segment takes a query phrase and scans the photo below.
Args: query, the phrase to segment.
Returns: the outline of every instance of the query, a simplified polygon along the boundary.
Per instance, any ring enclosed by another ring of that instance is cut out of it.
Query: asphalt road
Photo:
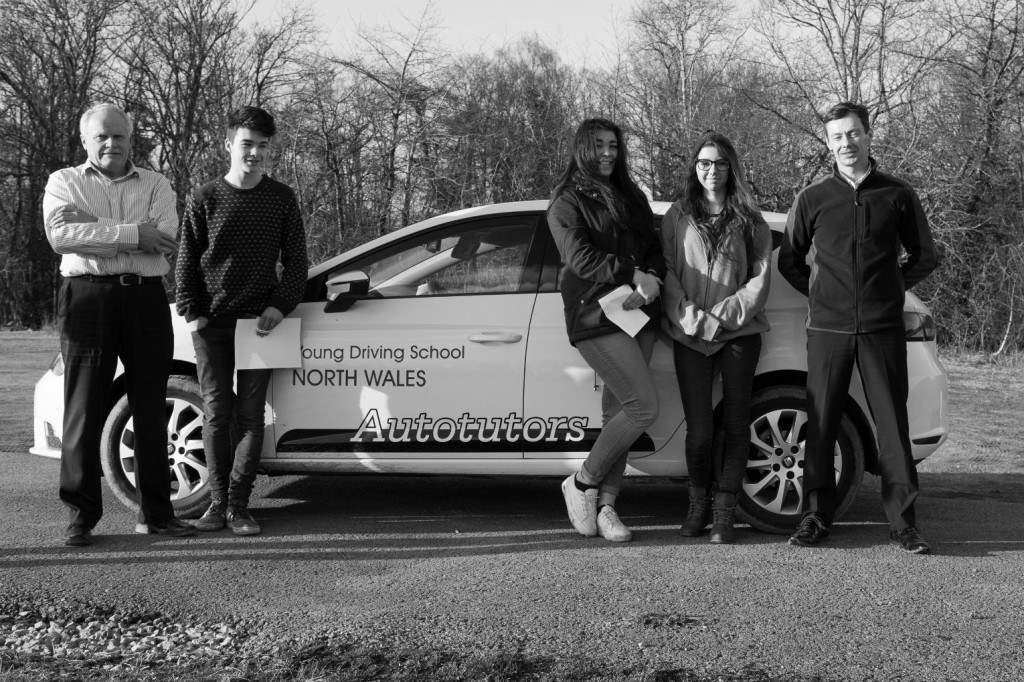
[[[77,550],[61,545],[65,513],[56,498],[58,463],[19,452],[0,452],[0,597],[12,593],[81,598],[162,611],[177,618],[262,620],[262,636],[270,641],[331,631],[360,641],[397,639],[443,650],[502,649],[542,656],[686,670],[702,677],[743,669],[773,679],[928,680],[1023,680],[1024,477],[924,473],[918,513],[925,536],[935,544],[934,556],[910,556],[889,545],[875,478],[869,476],[856,503],[825,546],[809,549],[789,547],[782,538],[742,528],[737,546],[710,546],[705,539],[685,539],[674,533],[682,517],[682,484],[634,482],[620,501],[620,511],[636,538],[626,546],[575,536],[565,518],[557,481],[484,478],[261,478],[253,506],[266,531],[258,537],[236,538],[226,531],[178,541],[131,534],[133,518],[110,494],[95,546]]]

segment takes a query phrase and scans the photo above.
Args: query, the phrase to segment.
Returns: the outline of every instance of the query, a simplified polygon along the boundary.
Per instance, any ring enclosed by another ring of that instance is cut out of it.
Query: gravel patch
[[[184,664],[232,659],[241,652],[250,636],[249,628],[238,622],[184,622],[157,612],[142,612],[123,607],[112,607],[64,597],[45,599],[36,596],[22,597],[7,596],[0,600],[0,654],[26,657],[44,662],[55,661],[116,671],[143,666],[148,667],[167,663]]]

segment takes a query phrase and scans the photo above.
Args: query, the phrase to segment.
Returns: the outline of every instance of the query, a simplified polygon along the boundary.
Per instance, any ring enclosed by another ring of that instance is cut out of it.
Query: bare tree
[[[232,0],[133,0],[131,34],[123,48],[123,77],[111,87],[122,88],[116,94],[136,116],[138,131],[136,142],[137,156],[166,173],[182,202],[193,183],[193,177],[207,158],[208,149],[222,140],[222,124],[232,96],[231,84],[239,80],[231,71],[230,51],[239,49],[237,29],[244,14]]]
[[[723,74],[737,48],[739,33],[730,20],[730,6],[710,0],[646,0],[633,10],[630,20],[633,31],[627,60],[629,79],[619,87],[626,122],[643,152],[637,168],[644,182],[656,198],[668,198],[678,187],[690,143],[713,116],[712,96],[723,87]]]
[[[929,283],[932,301],[957,346],[979,349],[999,349],[1016,342],[1024,330],[1021,320],[1024,274],[1020,266],[1024,245],[1024,145],[1021,141],[1024,116],[1024,8],[1014,0],[987,0],[968,2],[953,0],[936,12],[936,22],[957,37],[938,59],[934,89],[915,103],[917,133],[913,145],[925,162],[938,239],[945,256],[939,276]]]
[[[0,23],[0,154],[0,260],[0,318],[35,327],[53,315],[57,260],[43,235],[40,202],[48,173],[74,163],[81,153],[77,120],[88,104],[108,53],[109,28],[122,3],[118,0],[7,0],[4,4],[4,21]]]
[[[377,229],[383,235],[391,225],[403,226],[408,224],[411,213],[417,153],[430,122],[433,99],[445,89],[446,83],[437,81],[444,73],[435,40],[436,25],[429,3],[422,15],[405,30],[381,29],[371,32],[365,29],[360,32],[363,53],[360,57],[338,59],[337,63],[372,83],[376,87],[360,105],[374,108],[370,145],[376,149],[375,170],[380,173],[379,194],[374,198],[378,208]],[[392,219],[397,210],[399,220]]]
[[[926,77],[952,36],[940,30],[931,22],[929,7],[919,0],[762,0],[756,16],[757,33],[762,37],[762,50],[752,50],[750,54],[765,54],[759,61],[770,78],[765,89],[747,92],[752,103],[782,120],[806,135],[803,184],[807,184],[828,164],[820,112],[832,103],[845,100],[864,103],[872,113],[874,125],[897,119],[909,111],[919,89],[926,85]]]
[[[244,37],[249,49],[234,51],[242,61],[238,68],[244,79],[240,100],[261,107],[270,107],[272,103],[287,97],[292,89],[301,83],[304,73],[303,65],[313,41],[319,33],[314,16],[309,7],[296,7],[288,8],[276,23],[255,25]]]

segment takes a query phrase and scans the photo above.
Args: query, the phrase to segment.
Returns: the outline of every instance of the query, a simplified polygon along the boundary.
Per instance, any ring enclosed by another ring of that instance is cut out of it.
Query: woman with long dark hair
[[[648,365],[652,351],[661,307],[656,303],[665,269],[649,203],[629,174],[626,147],[620,128],[609,120],[595,118],[584,121],[576,131],[572,155],[552,195],[547,220],[562,261],[560,282],[569,339],[605,384],[602,398],[603,428],[580,471],[564,480],[561,486],[570,520],[577,531],[584,536],[600,535],[611,541],[630,541],[632,533],[621,522],[614,507],[627,461],[629,447],[658,416],[658,400]],[[633,337],[606,317],[598,300],[625,283],[635,288],[622,304],[625,310],[642,309],[652,320]]]
[[[770,231],[752,197],[734,146],[724,135],[708,131],[697,142],[681,199],[672,205],[661,224],[661,241],[667,268],[664,284],[664,328],[673,339],[675,365],[686,421],[685,455],[689,472],[689,510],[680,532],[687,536],[701,536],[713,515],[710,542],[723,545],[735,541],[734,514],[749,451],[749,409],[753,378],[762,344],[760,334],[770,328],[763,311],[770,284],[772,241]],[[724,433],[724,449],[720,468],[714,465],[712,451],[715,429],[712,383],[717,371],[722,377],[722,426]]]

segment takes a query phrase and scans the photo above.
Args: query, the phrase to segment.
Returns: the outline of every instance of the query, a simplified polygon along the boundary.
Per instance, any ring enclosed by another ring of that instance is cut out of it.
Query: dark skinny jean
[[[676,371],[686,422],[685,452],[691,487],[709,490],[715,482],[720,492],[739,494],[750,448],[750,408],[752,383],[762,344],[760,334],[734,338],[712,355],[707,356],[677,342],[673,343]],[[713,449],[715,430],[712,396],[713,380],[719,370],[722,376],[722,426],[724,434],[724,445],[721,469],[716,472],[713,460]]]
[[[209,473],[209,485],[212,498],[236,506],[248,504],[259,464],[265,428],[265,400],[271,373],[269,369],[237,371],[237,391],[235,391],[234,324],[214,323],[192,333],[200,385],[204,404],[203,439]]]

